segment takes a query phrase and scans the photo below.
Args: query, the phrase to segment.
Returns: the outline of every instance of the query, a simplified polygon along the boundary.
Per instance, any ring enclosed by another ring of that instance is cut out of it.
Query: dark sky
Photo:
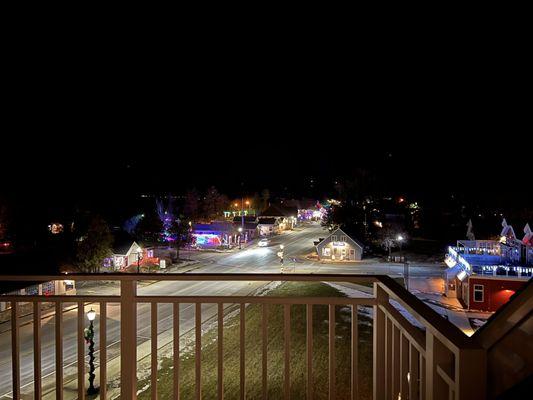
[[[115,65],[86,60],[82,68],[72,62],[62,68],[22,66],[6,96],[5,118],[1,144],[2,193],[31,193],[35,198],[128,196],[143,191],[180,192],[191,187],[202,188],[211,184],[230,194],[238,194],[242,182],[246,192],[260,191],[264,187],[303,195],[310,194],[305,182],[312,177],[326,187],[337,177],[350,177],[361,168],[377,172],[386,188],[435,194],[449,190],[467,191],[474,196],[525,197],[532,185],[530,110],[521,98],[525,89],[518,66],[460,60],[441,58],[436,54],[420,63],[405,64],[401,60],[371,61],[356,66],[335,56],[318,60],[308,56],[296,61],[293,56],[281,59],[255,56],[242,63],[227,57],[204,62],[188,60],[179,65],[154,59],[153,65]]]

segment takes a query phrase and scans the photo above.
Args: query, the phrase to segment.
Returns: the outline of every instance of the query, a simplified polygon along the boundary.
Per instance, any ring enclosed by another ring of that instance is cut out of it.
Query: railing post
[[[379,309],[379,305],[388,303],[389,297],[387,293],[383,291],[377,282],[374,282],[374,294],[376,298],[376,303],[373,307],[374,311],[373,332],[373,400],[380,400],[385,399],[385,314]]]
[[[454,356],[453,352],[442,344],[438,338],[430,331],[426,331],[426,355],[425,374],[426,378],[425,391],[425,400],[437,400],[449,398],[450,390],[455,391],[458,381],[454,382],[456,387],[452,387],[453,383],[446,382],[439,374],[438,367],[452,380],[454,376],[450,376],[450,370],[452,366],[453,359],[457,360],[457,355]],[[478,397],[473,397],[473,399]]]
[[[487,376],[486,365],[486,350],[482,348],[477,349],[460,349],[458,355],[455,359],[455,380],[457,389],[456,400],[471,399],[486,399],[487,384],[486,380]],[[470,383],[475,382],[475,384]]]
[[[136,297],[136,290],[137,282],[133,280],[121,280],[121,399],[126,400],[135,400],[137,388],[136,367],[136,334],[137,330],[136,321],[137,308]]]
[[[425,375],[426,378],[425,391],[424,395],[426,400],[434,400],[436,396],[437,387],[435,387],[437,383],[437,374],[436,370],[437,360],[437,346],[435,342],[435,338],[431,332],[426,332],[426,343],[425,348],[426,352]]]

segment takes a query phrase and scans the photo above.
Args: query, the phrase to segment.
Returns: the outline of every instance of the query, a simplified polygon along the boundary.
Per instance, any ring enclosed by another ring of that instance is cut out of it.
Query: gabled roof
[[[338,228],[337,229],[330,233],[326,238],[321,240],[316,246],[318,246],[323,243],[325,239],[329,238],[333,235],[341,236],[342,235],[346,236],[348,240],[352,242],[354,244],[359,247],[360,247],[362,251],[364,248],[363,244],[356,239],[352,237],[342,230],[342,229]]]
[[[516,239],[516,235],[512,226],[507,224],[505,217],[502,222],[502,228],[503,228],[500,234],[500,236],[511,237],[512,239]]]
[[[249,215],[244,217],[245,224],[247,222],[256,222],[257,218],[257,216],[253,216]],[[236,216],[233,218],[233,222],[236,223],[241,223],[242,219],[242,216]]]
[[[134,241],[127,245],[127,244],[120,247],[113,247],[113,254],[115,255],[128,256],[134,248],[141,247]]]
[[[525,226],[523,231],[525,235],[524,236],[522,240],[523,244],[533,246],[533,232],[530,227],[528,222]]]
[[[276,218],[260,218],[258,222],[258,225],[274,225],[276,222]]]
[[[112,249],[113,254],[118,255],[127,255],[131,248],[134,244],[138,245],[135,241],[132,236],[127,233],[123,231],[119,231],[114,233],[114,239]]]
[[[231,232],[235,230],[235,226],[230,222],[215,222],[217,221],[207,224],[194,224],[193,227],[193,231],[198,231],[219,232]]]

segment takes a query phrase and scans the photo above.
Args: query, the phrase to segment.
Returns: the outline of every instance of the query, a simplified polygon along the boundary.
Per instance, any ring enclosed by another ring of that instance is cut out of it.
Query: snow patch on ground
[[[483,326],[487,321],[488,320],[476,318],[469,318],[470,323],[475,330],[476,328],[476,330]]]
[[[328,282],[322,282],[334,288],[348,297],[355,298],[369,298],[373,296],[369,294],[356,289],[350,288],[346,286],[334,283]],[[391,305],[396,308],[405,319],[411,324],[416,327],[425,331],[425,327],[415,318],[398,302],[394,300],[390,300]],[[373,308],[369,306],[358,306],[358,314],[366,317],[372,320],[373,316]]]
[[[423,330],[425,330],[425,326],[421,323],[408,312],[401,304],[396,301],[391,299],[392,300],[389,300],[390,304],[399,311],[402,316],[412,325]]]
[[[322,283],[326,284],[342,293],[348,297],[355,298],[370,298],[374,296],[359,290],[351,288],[345,286],[330,282],[324,282]]]

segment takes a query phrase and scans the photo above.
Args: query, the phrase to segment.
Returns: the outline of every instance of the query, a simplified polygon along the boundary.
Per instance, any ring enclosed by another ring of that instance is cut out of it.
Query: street
[[[313,224],[273,237],[268,247],[259,247],[253,244],[242,250],[229,253],[182,251],[182,257],[200,261],[189,272],[216,273],[280,273],[280,263],[277,254],[280,244],[284,245],[284,266],[290,268],[292,273],[337,273],[386,274],[394,276],[403,276],[403,266],[372,261],[346,264],[327,264],[304,258],[313,251],[313,242],[326,233],[319,225]],[[138,295],[218,295],[225,296],[250,294],[266,284],[262,282],[185,282],[161,281],[140,284]],[[64,311],[63,322],[64,335],[63,342],[66,392],[76,385],[77,334],[77,309],[73,306],[69,311]],[[42,369],[44,394],[54,389],[55,353],[54,318],[43,312],[42,327]],[[21,370],[22,393],[32,393],[33,367],[33,327],[31,321],[20,326]],[[120,329],[120,309],[118,305],[109,305],[107,312],[108,376],[118,372]],[[11,337],[8,321],[0,326],[0,398],[11,398]],[[137,317],[138,335],[138,360],[150,353],[150,304],[139,304]],[[161,347],[172,341],[172,305],[160,305],[158,315],[158,346]],[[410,276],[414,280],[430,277],[437,278],[442,276],[443,269],[440,265],[426,266],[414,266],[410,269]],[[118,284],[88,286],[78,285],[78,294],[92,295],[119,294]],[[194,305],[182,304],[180,311],[180,336],[194,327]],[[205,322],[216,314],[216,304],[207,304],[202,306],[202,321]],[[97,317],[94,330],[99,330]],[[96,335],[96,349],[100,346]],[[86,311],[90,310],[91,305],[86,305]],[[98,307],[93,305],[94,309],[99,312]]]

